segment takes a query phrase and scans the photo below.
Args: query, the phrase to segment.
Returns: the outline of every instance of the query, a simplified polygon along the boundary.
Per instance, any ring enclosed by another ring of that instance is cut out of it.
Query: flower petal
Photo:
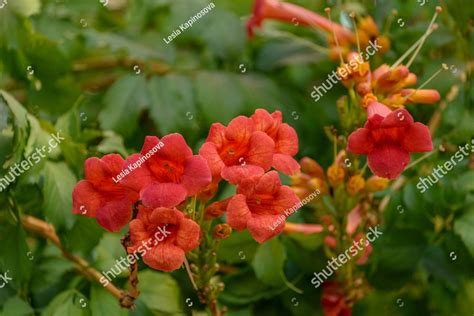
[[[109,201],[103,206],[97,210],[96,215],[97,222],[103,227],[109,231],[114,232],[118,231],[128,223],[131,217],[132,213],[132,202],[126,198],[119,200],[115,200]]]
[[[211,125],[208,136],[206,140],[206,142],[210,142],[214,143],[218,147],[222,146],[225,142],[225,126],[220,123],[215,123]]]
[[[262,176],[258,181],[255,186],[255,194],[268,194],[272,195],[274,194],[280,189],[281,185],[280,177],[276,171],[270,171]]]
[[[179,230],[178,230],[176,238],[175,243],[178,246],[186,252],[191,251],[199,245],[200,233],[200,228],[198,224],[192,220],[183,217],[180,222]]]
[[[75,186],[72,194],[73,200],[73,214],[79,214],[84,215],[90,217],[95,217],[97,209],[101,206],[102,200],[100,193],[95,189],[91,182],[85,180],[81,180]]]
[[[221,172],[225,165],[218,152],[215,144],[211,142],[207,142],[205,143],[204,143],[199,151],[199,154],[206,160],[211,172],[213,177],[220,177]]]
[[[88,158],[85,162],[85,178],[90,181],[95,185],[100,185],[106,182],[112,183],[112,177],[116,176],[122,169],[124,164],[124,160],[120,155],[116,154],[110,154],[105,156],[101,159],[94,157]]]
[[[186,188],[188,196],[191,196],[196,194],[207,186],[211,183],[212,179],[211,173],[208,165],[206,161],[203,157],[197,155],[195,156],[188,157],[185,163],[185,170],[183,175],[181,178],[181,184]]]
[[[236,185],[240,183],[243,179],[255,176],[263,175],[265,171],[261,167],[253,165],[247,164],[243,165],[239,165],[227,167],[223,167],[221,174],[222,178],[223,178],[232,184]]]
[[[129,157],[125,160],[124,168],[126,168],[131,172],[120,180],[120,185],[121,184],[128,188],[137,192],[140,192],[141,189],[149,185],[153,182],[154,178],[150,171],[145,164],[143,164],[137,168],[133,169],[133,165],[143,157],[141,154],[134,154]]]
[[[185,252],[180,248],[170,243],[163,242],[165,243],[159,243],[148,251],[146,253],[143,257],[143,261],[149,266],[155,269],[160,270],[166,272],[170,272],[174,270],[179,269],[184,262],[185,256]]]
[[[227,223],[233,228],[240,231],[247,227],[247,222],[252,216],[248,207],[246,203],[246,197],[241,194],[237,194],[230,200],[227,209]]]
[[[228,125],[225,131],[225,135],[227,140],[232,141],[245,142],[249,140],[254,130],[254,125],[253,121],[249,118],[244,116],[238,116],[231,121]]]
[[[296,160],[291,156],[287,154],[274,153],[273,158],[272,166],[279,171],[285,174],[286,175],[292,175],[300,171],[300,166]]]
[[[140,198],[145,206],[153,208],[162,207],[173,207],[178,205],[186,199],[187,192],[183,185],[171,183],[155,183],[143,189],[140,193]]]
[[[374,150],[374,144],[370,134],[370,130],[366,128],[359,128],[350,134],[348,138],[348,143],[347,150],[355,154],[367,154]]]
[[[409,152],[428,152],[433,150],[433,146],[430,132],[428,127],[421,123],[417,122],[409,127],[403,140],[402,143],[403,148]]]
[[[413,118],[410,114],[406,109],[397,109],[386,116],[379,126],[382,128],[395,127],[408,126],[412,125],[414,122]]]
[[[298,152],[298,137],[296,132],[294,128],[289,125],[285,123],[279,127],[277,137],[275,141],[275,152],[280,153],[287,154],[293,156]]]
[[[273,161],[273,156],[275,145],[273,140],[266,134],[262,132],[258,131],[253,133],[250,139],[249,150],[247,154],[247,163],[254,165],[260,166],[266,171],[270,169]]]
[[[282,215],[252,215],[247,225],[248,229],[252,236],[257,242],[262,243],[267,240],[281,233],[285,226],[285,217]]]
[[[376,149],[368,154],[368,165],[374,174],[380,177],[394,179],[400,175],[408,164],[410,160],[410,156],[408,152],[397,146],[393,146],[387,145]]]
[[[130,235],[130,239],[133,245],[134,246],[127,247],[127,251],[130,253],[130,252],[134,252],[136,251],[138,247],[142,246],[142,241],[146,241],[150,238],[150,233],[147,231],[145,223],[143,221],[136,219],[135,219],[130,222],[129,227]]]

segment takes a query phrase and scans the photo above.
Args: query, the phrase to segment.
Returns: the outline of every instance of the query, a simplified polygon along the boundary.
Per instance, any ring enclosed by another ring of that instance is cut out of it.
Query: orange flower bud
[[[344,168],[336,164],[334,164],[330,166],[327,171],[327,174],[329,181],[332,185],[336,185],[340,183],[344,180],[345,172]]]
[[[308,157],[303,157],[300,161],[301,169],[304,173],[308,174],[311,177],[324,178],[324,171],[322,167],[314,160]]]
[[[321,193],[326,192],[326,187],[325,183],[322,179],[318,178],[311,178],[308,182],[309,187],[314,191],[319,190]]]
[[[222,216],[225,211],[230,200],[230,198],[227,198],[227,199],[220,201],[215,202],[209,205],[205,210],[205,219],[208,220],[216,218]]]
[[[361,106],[365,109],[367,109],[368,105],[372,102],[374,101],[377,102],[378,100],[376,96],[371,93],[365,94],[361,101]]]
[[[225,223],[223,224],[219,224],[215,226],[213,232],[213,236],[218,239],[224,239],[228,238],[231,234],[232,232],[232,230],[231,226]]]
[[[392,108],[398,108],[403,107],[404,103],[406,102],[405,98],[400,94],[402,93],[396,93],[390,95],[382,101],[382,103]]]
[[[379,36],[377,39],[378,45],[379,43],[382,47],[376,53],[383,54],[388,51],[389,51],[390,47],[391,47],[391,43],[387,36]]]
[[[393,86],[402,81],[408,76],[410,72],[409,71],[407,67],[403,65],[400,65],[395,68],[391,70],[389,70],[380,76],[376,83],[377,90],[386,91],[388,91],[393,88]]]
[[[381,191],[387,188],[388,186],[389,180],[385,178],[383,178],[376,176],[372,176],[366,181],[366,185],[365,187],[368,192],[374,192]]]
[[[284,229],[284,233],[302,233],[306,235],[311,234],[319,233],[323,231],[324,229],[323,225],[317,224],[300,224],[288,222],[286,222],[285,225]]]
[[[358,29],[359,29],[371,35],[378,35],[379,33],[378,29],[376,24],[371,16],[367,16],[360,19],[358,25]]]
[[[390,70],[390,66],[386,64],[382,64],[382,65],[375,69],[372,73],[372,77],[373,83],[377,82],[383,74],[384,74]]]
[[[308,196],[309,196],[311,192],[305,188],[297,186],[298,187],[290,187],[300,200],[302,200]]]
[[[308,181],[310,180],[310,176],[304,173],[297,173],[297,174],[290,176],[291,184],[293,186],[305,186]]]
[[[353,196],[355,195],[364,189],[365,185],[365,179],[360,175],[355,175],[351,177],[350,177],[347,184],[347,190],[350,195]]]
[[[415,91],[414,89],[403,89],[405,90],[401,90],[401,95],[405,97],[409,95],[407,102],[408,103],[434,104],[440,100],[440,95],[438,91],[433,89],[420,89]]]

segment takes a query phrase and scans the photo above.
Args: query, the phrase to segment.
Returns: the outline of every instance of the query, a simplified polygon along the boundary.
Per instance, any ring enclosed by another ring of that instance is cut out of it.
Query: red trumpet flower
[[[257,176],[243,180],[237,189],[236,195],[231,198],[227,207],[227,223],[233,228],[240,231],[247,228],[253,237],[257,242],[261,243],[281,233],[285,226],[286,215],[284,210],[289,210],[300,201],[290,187],[281,185],[277,171],[271,171],[261,176]]]
[[[205,159],[198,155],[193,155],[192,151],[186,143],[182,135],[176,133],[165,136],[161,140],[157,137],[153,136],[147,136],[140,154],[131,155],[127,160],[127,166],[137,166],[137,163],[141,163],[139,167],[133,168],[132,175],[122,178],[121,183],[126,186],[140,192],[140,198],[145,206],[150,207],[172,207],[181,203],[186,197],[195,195],[211,183],[211,174]]]
[[[185,253],[191,251],[199,245],[200,231],[199,225],[190,219],[185,218],[184,214],[177,209],[165,208],[157,208],[153,210],[140,206],[137,218],[130,222],[130,235],[132,246],[127,248],[128,253],[139,252],[142,256],[144,263],[155,269],[168,272],[178,269],[183,263],[185,259]]]
[[[430,152],[433,148],[431,137],[428,127],[421,123],[415,122],[407,110],[403,109],[399,109],[393,112],[384,105],[380,103],[372,101],[369,105],[368,110],[369,117],[364,127],[356,130],[349,136],[347,149],[351,152],[357,154],[364,154],[368,155],[368,165],[374,174],[380,177],[392,179],[398,177],[408,164],[410,160],[410,152]]]
[[[109,154],[100,159],[95,157],[87,159],[85,163],[85,179],[77,183],[73,191],[73,213],[96,218],[97,222],[103,227],[112,232],[117,231],[127,224],[131,217],[132,210],[132,206],[138,199],[138,193],[133,191],[114,181],[114,177],[121,172],[124,167],[124,160],[119,154]]]
[[[204,143],[199,152],[207,161],[212,173],[213,179],[219,179],[221,177],[233,184],[237,184],[243,179],[250,176],[261,175],[270,169],[272,165],[275,143],[265,132],[255,130],[254,122],[249,118],[243,116],[239,116],[231,121],[227,127],[219,123],[215,123],[211,127],[206,143]]]
[[[263,109],[257,109],[251,118],[255,124],[256,130],[264,132],[274,140],[275,144],[275,148],[273,158],[273,167],[287,175],[291,175],[294,174],[300,170],[300,166],[296,160],[292,157],[298,152],[298,137],[294,128],[285,123],[282,123],[282,114],[280,111],[276,111],[271,114]]]

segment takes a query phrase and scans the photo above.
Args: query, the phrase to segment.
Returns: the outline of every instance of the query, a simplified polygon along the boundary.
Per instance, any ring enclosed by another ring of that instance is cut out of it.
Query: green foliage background
[[[336,65],[311,47],[311,43],[324,45],[324,38],[308,29],[268,21],[263,35],[247,41],[244,25],[251,11],[251,0],[215,0],[213,10],[167,45],[162,39],[208,4],[206,0],[132,0],[123,10],[110,10],[98,1],[10,0],[0,12],[0,157],[2,177],[10,166],[30,155],[35,149],[47,144],[51,133],[61,132],[66,138],[54,151],[0,194],[0,272],[8,271],[13,280],[0,290],[1,315],[186,315],[200,306],[183,269],[167,274],[151,270],[140,263],[139,287],[142,292],[135,311],[120,310],[116,300],[100,285],[92,283],[77,272],[52,244],[25,231],[19,221],[20,214],[29,214],[52,223],[68,251],[83,257],[98,271],[107,271],[123,253],[119,240],[121,234],[105,233],[95,220],[71,215],[71,194],[74,184],[83,177],[83,163],[87,157],[117,152],[125,156],[140,149],[145,135],[164,135],[171,132],[181,132],[196,152],[206,137],[210,123],[227,121],[240,114],[250,115],[257,107],[282,111],[286,121],[296,128],[300,139],[300,157],[308,155],[327,167],[332,159],[331,148],[322,127],[338,124],[335,100],[346,92],[340,84],[315,104],[309,96],[312,86],[325,80]],[[458,91],[443,113],[434,143],[452,144],[451,150],[436,154],[407,172],[408,185],[394,193],[384,214],[383,238],[378,239],[365,270],[373,291],[354,307],[354,315],[472,315],[474,310],[474,171],[467,158],[425,194],[421,195],[415,187],[418,178],[450,158],[456,146],[470,143],[474,136],[473,80],[472,75],[474,43],[472,30],[473,6],[469,0],[447,0],[440,3],[444,9],[439,21],[439,28],[428,40],[412,68],[421,83],[444,63],[455,66],[434,80],[430,86],[439,90],[443,99],[454,86]],[[224,275],[226,288],[220,300],[229,307],[229,315],[321,315],[320,291],[311,287],[310,278],[325,265],[321,236],[282,236],[259,246],[247,233],[237,233],[224,242],[219,257],[220,262],[237,267],[237,272]],[[399,12],[389,31],[393,50],[373,63],[392,63],[425,31],[437,2],[432,0],[422,6],[414,1],[308,1],[294,1],[320,13],[327,4],[372,15],[381,28],[393,8]],[[427,123],[437,106],[410,106],[410,110],[419,121]],[[305,292],[300,295],[287,287],[287,279]],[[118,286],[125,287],[126,273],[115,281]],[[304,215],[302,211],[292,217],[297,222]]]

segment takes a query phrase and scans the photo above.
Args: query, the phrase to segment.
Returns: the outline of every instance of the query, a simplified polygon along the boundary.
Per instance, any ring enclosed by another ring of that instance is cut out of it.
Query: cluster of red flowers
[[[298,172],[301,166],[292,158],[298,152],[298,138],[294,129],[282,121],[282,114],[278,111],[271,114],[259,108],[251,117],[240,116],[232,120],[227,127],[219,123],[212,124],[207,140],[199,151],[199,155],[194,155],[182,135],[174,133],[163,137],[147,136],[141,152],[124,159],[119,154],[110,154],[100,158],[92,157],[85,161],[85,179],[78,182],[73,192],[73,213],[94,217],[100,225],[112,232],[118,231],[130,222],[130,238],[132,245],[127,248],[131,253],[165,224],[170,234],[161,242],[157,244],[143,256],[145,264],[159,270],[170,271],[180,268],[185,258],[185,252],[191,251],[199,245],[201,231],[199,225],[187,217],[183,211],[187,197],[198,196],[203,203],[213,198],[222,179],[238,186],[236,195],[225,201],[228,225],[237,230],[248,229],[258,242],[263,242],[283,231],[284,223],[278,229],[270,230],[272,222],[299,201],[291,188],[281,185],[277,171],[269,171],[272,167],[288,175]],[[118,182],[112,180],[118,173],[140,161],[142,165]],[[153,151],[160,142],[160,150]]]
[[[415,84],[417,79],[416,75],[410,72],[407,66],[398,64],[391,67],[384,64],[371,72],[369,62],[364,62],[357,67],[354,72],[344,76],[342,82],[348,88],[354,87],[361,99],[360,104],[368,112],[368,119],[364,127],[357,130],[349,136],[348,150],[354,154],[368,154],[368,166],[375,175],[391,179],[398,177],[408,164],[411,152],[424,152],[432,150],[431,136],[427,127],[420,123],[414,123],[413,119],[407,110],[403,109],[405,104],[421,103],[430,104],[438,102],[440,98],[439,94],[436,90],[426,89],[408,89]],[[383,53],[389,49],[390,43],[385,36],[380,35],[376,25],[371,17],[360,18],[354,32],[318,14],[297,5],[276,0],[255,0],[252,17],[247,24],[248,35],[252,38],[255,28],[260,26],[264,20],[269,19],[292,23],[296,20],[303,25],[315,27],[328,33],[328,43],[331,48],[330,56],[333,60],[338,58],[342,61],[337,73],[344,68],[342,55],[347,56],[348,63],[353,61],[359,54],[351,51],[351,46],[357,43],[362,48],[368,45],[371,40],[378,40],[382,47],[379,53]],[[434,29],[430,26],[425,36]],[[442,12],[438,6],[437,13]],[[327,8],[328,15],[331,10]],[[396,109],[393,113],[390,109]]]

